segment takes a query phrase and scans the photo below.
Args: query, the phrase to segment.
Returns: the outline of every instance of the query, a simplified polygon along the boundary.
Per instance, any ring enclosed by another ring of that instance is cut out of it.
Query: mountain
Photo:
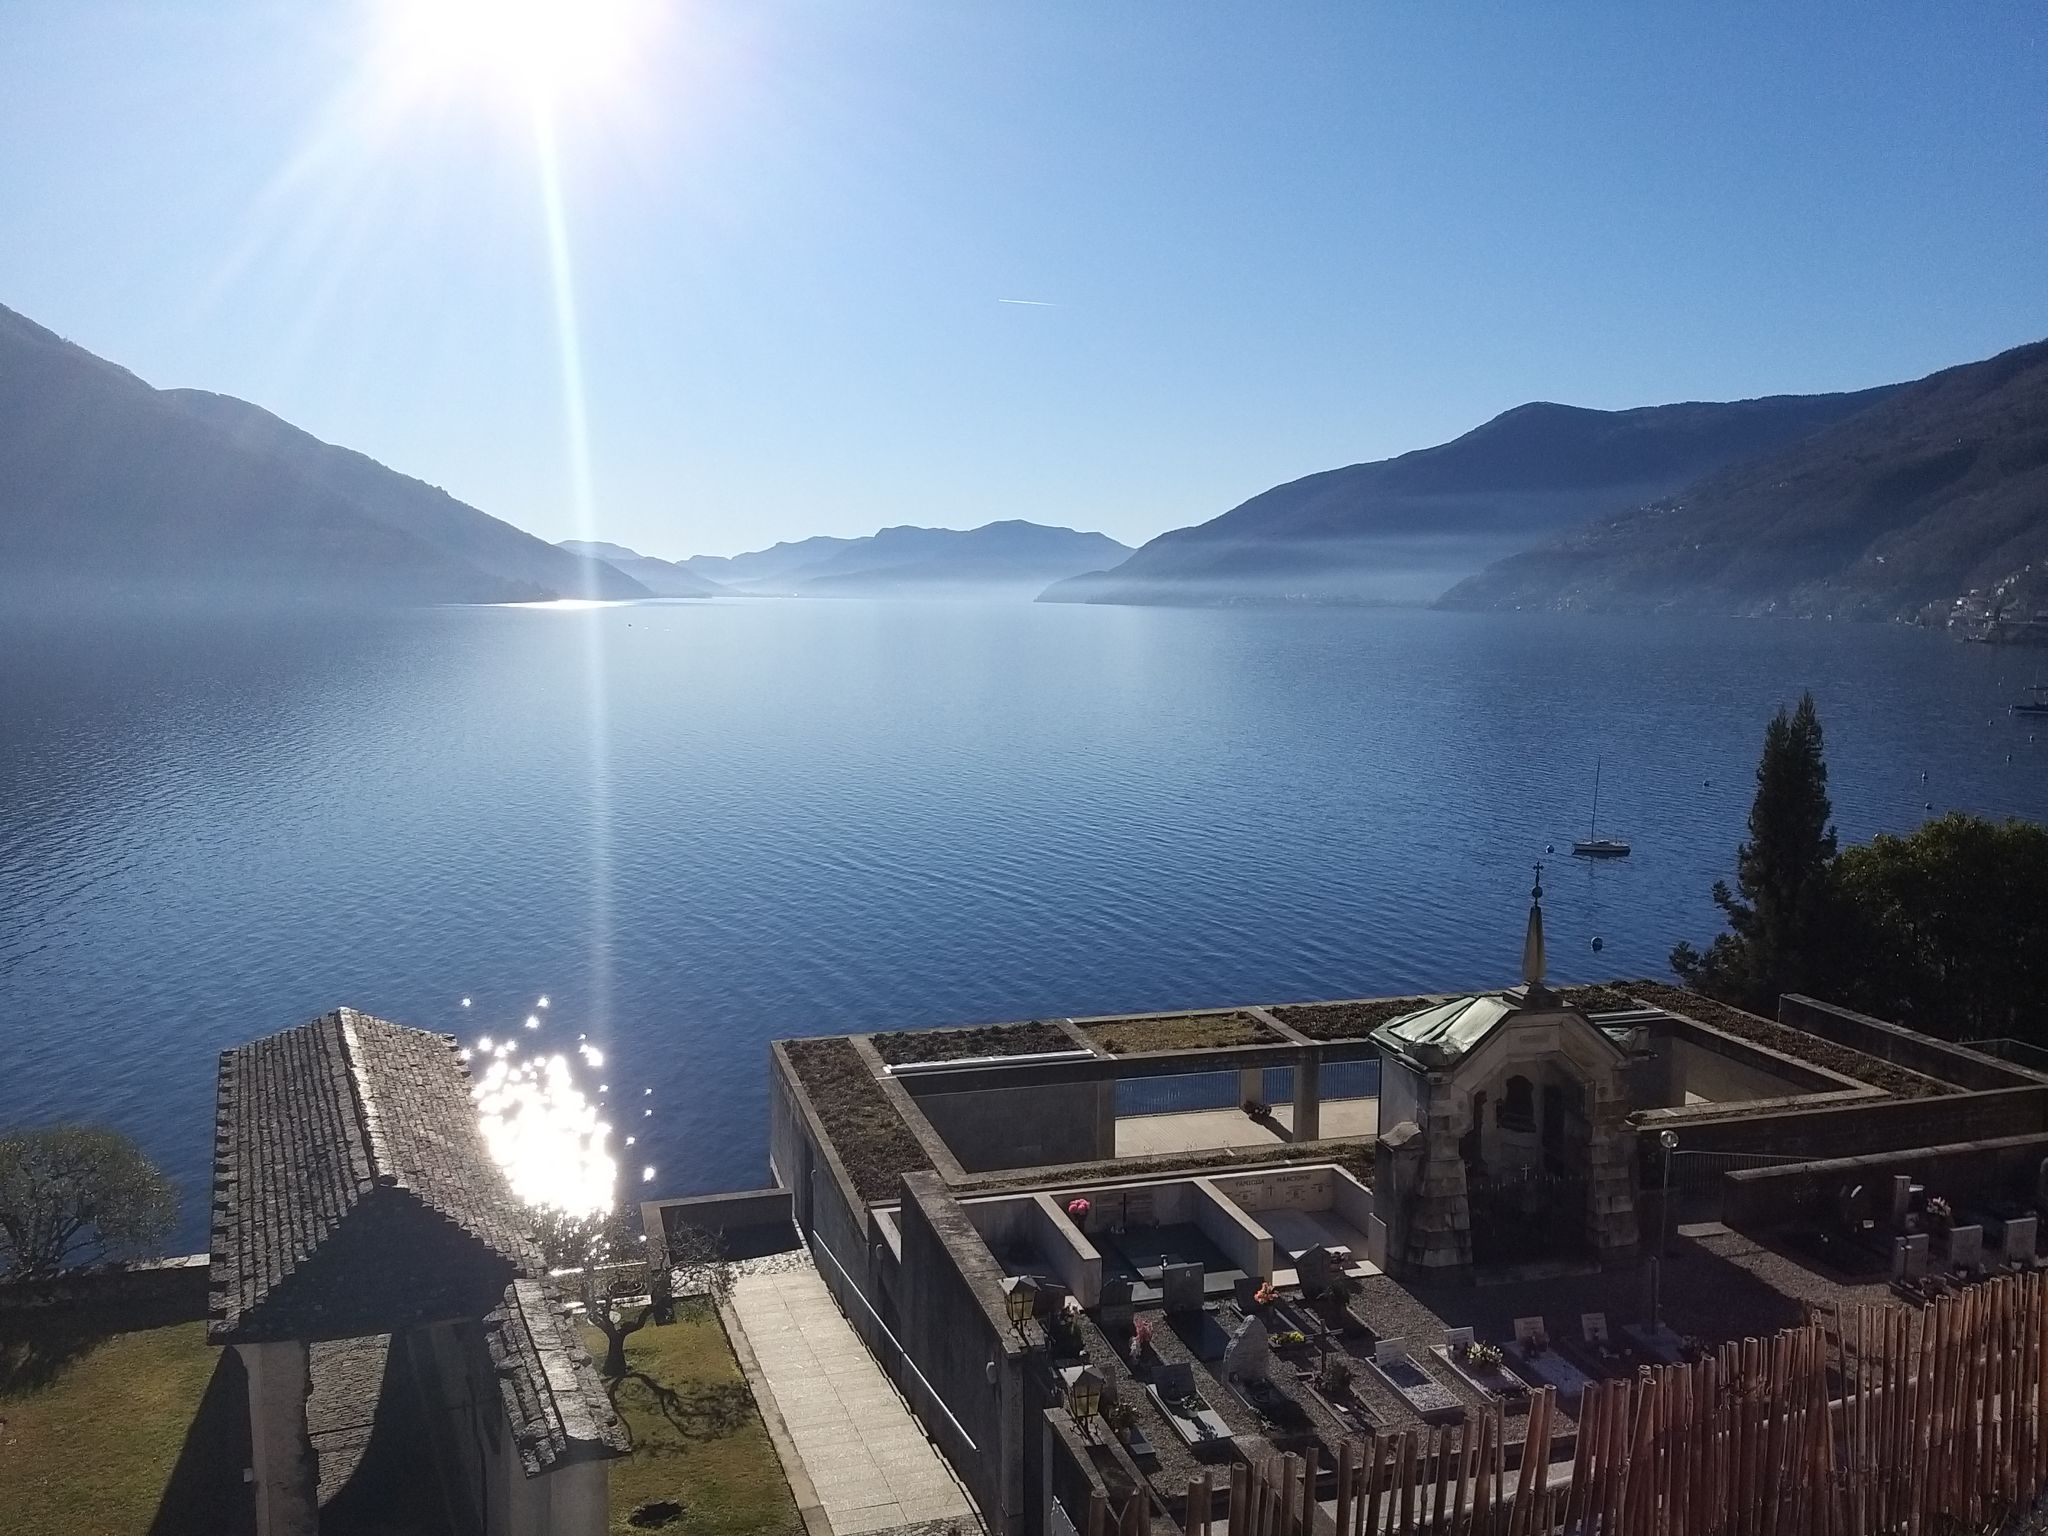
[[[17,600],[82,603],[165,599],[214,603],[337,602],[351,605],[535,600],[567,595],[646,597],[646,589],[604,564],[580,559],[357,453],[328,445],[246,402],[195,391],[161,390],[0,306],[0,588]]]
[[[1683,493],[1608,519],[1502,561],[1445,596],[1447,606],[1633,610],[1680,609],[1727,613],[1899,617],[2002,582],[2048,556],[2048,340],[1930,375],[1897,391],[1872,409],[1784,449],[1703,479]]]
[[[766,595],[837,597],[854,596],[1000,596],[1030,598],[1054,581],[1114,565],[1132,551],[1106,535],[1009,520],[965,531],[898,526],[861,538],[815,537],[733,557],[695,557],[683,563],[692,571],[738,590]]]
[[[1676,491],[1708,471],[1758,455],[1870,408],[1888,393],[1881,387],[1852,394],[1772,397],[1728,403],[1687,403],[1606,412],[1541,402],[1520,406],[1447,443],[1384,460],[1322,472],[1270,489],[1206,523],[1162,534],[1113,570],[1060,583],[1043,593],[1042,601],[1203,604],[1425,600],[1505,554],[1529,547],[1559,529]]]
[[[621,545],[601,541],[563,540],[557,547],[580,557],[600,562],[627,575],[657,597],[678,598],[702,598],[730,594],[730,589],[697,574],[680,564],[645,555]]]

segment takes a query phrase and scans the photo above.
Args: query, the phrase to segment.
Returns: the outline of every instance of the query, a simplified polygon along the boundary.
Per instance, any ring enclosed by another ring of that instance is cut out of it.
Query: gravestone
[[[1153,1192],[1149,1190],[1131,1190],[1126,1192],[1123,1202],[1124,1226],[1134,1230],[1145,1230],[1155,1225]]]
[[[1127,1279],[1115,1278],[1104,1282],[1101,1288],[1099,1305],[1101,1321],[1106,1330],[1119,1333],[1130,1331],[1133,1326],[1134,1317],[1131,1282]]]
[[[1226,1376],[1249,1382],[1269,1380],[1271,1369],[1271,1359],[1268,1330],[1263,1320],[1255,1316],[1247,1319],[1232,1340],[1224,1355],[1223,1364]]]
[[[1162,1395],[1169,1399],[1181,1399],[1193,1394],[1196,1390],[1192,1363],[1187,1361],[1177,1361],[1162,1365],[1154,1381]]]
[[[1472,1326],[1447,1329],[1445,1336],[1445,1348],[1453,1354],[1461,1353],[1473,1344],[1475,1335]]]
[[[1339,1271],[1335,1259],[1326,1246],[1318,1244],[1303,1252],[1297,1261],[1297,1280],[1305,1291],[1318,1293],[1328,1289]]]
[[[1897,1238],[1894,1243],[1893,1278],[1915,1282],[1925,1277],[1928,1265],[1929,1237],[1925,1232]]]
[[[1405,1339],[1397,1338],[1389,1338],[1376,1341],[1374,1348],[1374,1361],[1383,1366],[1398,1365],[1409,1360],[1409,1350]]]
[[[1062,1282],[1046,1277],[1038,1277],[1033,1317],[1043,1320],[1049,1318],[1057,1319],[1064,1315],[1066,1302],[1070,1292]]]
[[[1163,1309],[1169,1313],[1199,1312],[1203,1307],[1205,1269],[1198,1263],[1167,1263],[1161,1270],[1161,1298]]]
[[[1910,1211],[1913,1182],[1909,1175],[1896,1175],[1891,1180],[1888,1219],[1889,1228],[1895,1232],[1905,1232]]]
[[[2009,1219],[2004,1224],[2002,1252],[2005,1263],[2017,1266],[2030,1266],[2036,1258],[2038,1242],[2038,1217],[2028,1216]]]
[[[1516,1340],[1525,1349],[1547,1349],[1547,1330],[1544,1319],[1540,1316],[1514,1318],[1514,1332]]]
[[[1125,1200],[1122,1191],[1106,1191],[1091,1196],[1091,1204],[1085,1229],[1090,1232],[1119,1232],[1125,1224]]]
[[[1952,1268],[1971,1270],[1981,1267],[1983,1259],[1983,1233],[1981,1225],[1953,1226],[1948,1235],[1947,1260]]]
[[[1376,1268],[1384,1272],[1388,1263],[1389,1230],[1386,1221],[1375,1213],[1367,1217],[1366,1226],[1367,1246],[1366,1259]]]
[[[1582,1335],[1586,1344],[1605,1346],[1609,1341],[1607,1318],[1604,1312],[1588,1312],[1581,1315]]]

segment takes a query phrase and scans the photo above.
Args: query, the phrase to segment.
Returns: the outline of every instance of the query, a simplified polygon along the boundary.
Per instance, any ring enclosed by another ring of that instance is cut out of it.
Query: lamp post
[[[1652,1287],[1651,1330],[1654,1335],[1661,1336],[1663,1326],[1661,1316],[1661,1273],[1664,1260],[1669,1224],[1669,1191],[1672,1160],[1678,1148],[1678,1138],[1673,1131],[1666,1129],[1660,1133],[1659,1143],[1663,1153],[1660,1207],[1660,1226],[1657,1253],[1653,1261]]]
[[[1037,1282],[1027,1275],[1006,1279],[1004,1283],[1004,1298],[1006,1314],[1021,1341],[1025,1339],[1025,1325],[1035,1314],[1039,1290]]]
[[[1062,1374],[1067,1410],[1078,1426],[1092,1439],[1092,1422],[1099,1413],[1104,1377],[1092,1367],[1084,1365],[1065,1369]]]

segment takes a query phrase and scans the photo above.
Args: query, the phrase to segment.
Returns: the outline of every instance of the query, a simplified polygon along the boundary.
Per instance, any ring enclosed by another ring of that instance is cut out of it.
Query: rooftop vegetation
[[[878,1033],[869,1038],[882,1059],[892,1065],[1030,1054],[1078,1049],[1076,1042],[1057,1025],[1046,1020],[964,1027]]]
[[[1212,1013],[1107,1020],[1082,1024],[1083,1031],[1113,1055],[1282,1043],[1279,1037],[1246,1012],[1222,1011]]]
[[[1623,984],[1643,1002],[1692,1019],[1791,1057],[1877,1087],[1897,1097],[1925,1097],[1958,1093],[1958,1088],[1861,1052],[1758,1016],[1700,994],[1658,982],[1640,981]]]
[[[914,1134],[883,1092],[857,1050],[846,1036],[784,1041],[782,1047],[859,1196],[869,1203],[896,1198],[902,1173],[930,1169],[930,1163]]]
[[[1389,1021],[1430,1005],[1438,999],[1423,997],[1397,997],[1356,1001],[1304,1004],[1275,1007],[1270,1010],[1276,1018],[1290,1027],[1314,1039],[1327,1041],[1364,1038]]]

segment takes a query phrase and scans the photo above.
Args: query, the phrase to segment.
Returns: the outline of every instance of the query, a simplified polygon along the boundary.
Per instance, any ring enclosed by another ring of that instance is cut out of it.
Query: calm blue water
[[[1554,968],[1569,980],[1662,971],[1671,943],[1715,931],[1708,886],[1732,867],[1765,716],[1808,686],[1820,701],[1844,837],[1916,826],[1925,805],[2048,818],[2048,746],[2004,714],[2033,660],[1888,628],[1339,611],[1218,612],[1070,607],[757,602],[593,610],[455,609],[310,622],[7,629],[0,652],[0,1123],[86,1115],[129,1127],[187,1186],[186,1242],[202,1241],[215,1052],[342,1003],[469,1036],[522,1019],[543,992],[554,1004],[530,1045],[599,1041],[621,1130],[638,1134],[628,1194],[698,1192],[762,1179],[765,1041],[821,1031],[1476,986],[1513,980],[1533,858],[1584,831],[1596,754],[1605,756],[1602,829],[1635,841],[1633,861],[1594,868],[1557,860],[1546,882]]]

